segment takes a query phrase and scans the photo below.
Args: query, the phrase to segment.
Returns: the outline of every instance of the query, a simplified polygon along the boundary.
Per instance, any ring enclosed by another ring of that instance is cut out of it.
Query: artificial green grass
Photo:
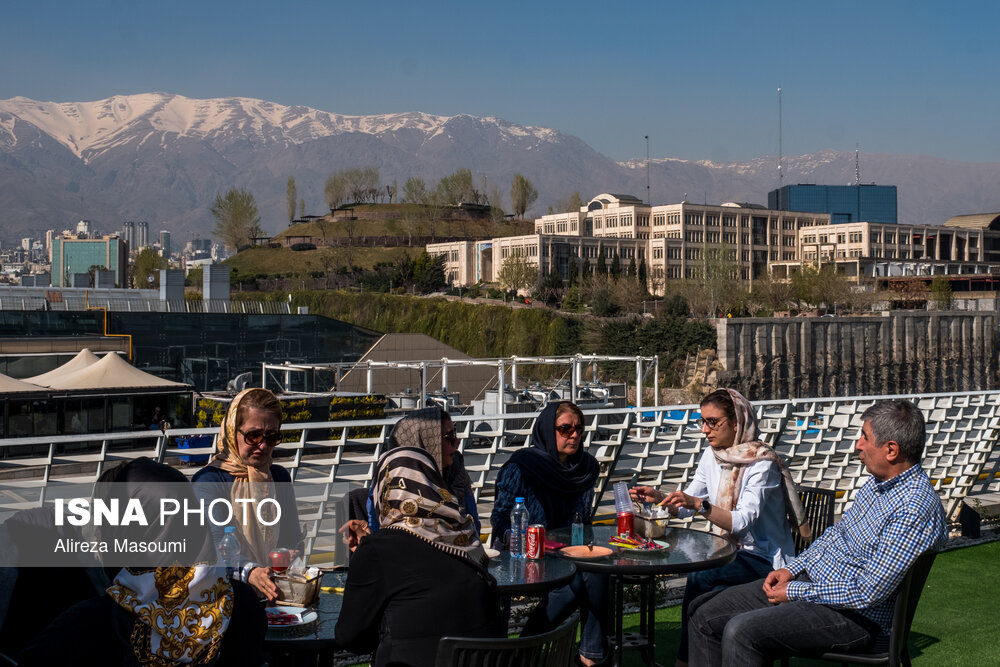
[[[1000,635],[997,631],[1000,606],[1000,541],[944,552],[936,558],[920,600],[911,630],[909,645],[912,664],[931,666],[1000,664]],[[676,654],[680,625],[680,606],[658,609],[656,616],[656,660],[663,665],[672,665]],[[644,665],[638,652],[626,652],[623,662],[626,667]],[[796,666],[829,665],[833,663],[793,658],[789,664]],[[625,616],[625,630],[638,631],[638,614]]]

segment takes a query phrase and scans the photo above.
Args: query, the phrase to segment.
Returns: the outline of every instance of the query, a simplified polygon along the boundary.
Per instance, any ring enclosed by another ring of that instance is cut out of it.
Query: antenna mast
[[[856,179],[855,181],[855,185],[860,185],[860,178],[859,155],[859,147],[856,142],[855,161],[855,175]]]
[[[782,161],[782,105],[781,86],[779,85],[777,90],[778,96],[778,118],[779,124],[778,169],[779,188],[782,187],[783,182]]]

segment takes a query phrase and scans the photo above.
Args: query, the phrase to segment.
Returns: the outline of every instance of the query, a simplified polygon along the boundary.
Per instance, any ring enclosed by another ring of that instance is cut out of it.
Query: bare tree
[[[537,284],[539,276],[539,269],[537,265],[531,262],[523,254],[515,254],[506,259],[497,276],[499,284],[506,289],[517,291],[530,289]]]

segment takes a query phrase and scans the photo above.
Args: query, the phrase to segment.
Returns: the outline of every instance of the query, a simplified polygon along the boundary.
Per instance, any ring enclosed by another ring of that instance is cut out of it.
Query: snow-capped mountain
[[[524,173],[539,189],[539,200],[530,214],[537,215],[576,192],[586,199],[600,192],[623,192],[646,198],[646,160],[612,161],[575,137],[547,128],[516,125],[500,119],[466,115],[438,116],[417,112],[368,116],[352,116],[246,98],[194,99],[162,93],[147,93],[76,103],[41,102],[21,97],[0,101],[0,220],[4,242],[70,227],[79,219],[89,219],[104,233],[119,230],[124,220],[147,220],[152,234],[163,228],[174,233],[177,242],[210,235],[213,224],[208,209],[216,194],[234,187],[247,187],[257,198],[265,231],[276,233],[286,225],[285,184],[293,176],[309,213],[326,213],[322,185],[333,170],[359,166],[376,166],[385,185],[419,176],[432,188],[441,177],[468,167],[489,192],[496,184],[507,203],[512,174]],[[1000,164],[968,164],[923,157],[863,155],[862,181],[898,185],[900,221],[938,224],[952,215],[1000,210]],[[650,201],[743,201],[766,203],[767,192],[777,185],[776,159],[764,157],[744,163],[722,164],[667,159],[649,161]],[[854,152],[828,152],[784,158],[784,183],[853,183]]]

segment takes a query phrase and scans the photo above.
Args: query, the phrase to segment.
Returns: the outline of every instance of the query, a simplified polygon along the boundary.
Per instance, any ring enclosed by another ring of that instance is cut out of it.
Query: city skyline
[[[114,95],[159,91],[194,97],[244,96],[356,116],[414,111],[445,115],[496,116],[517,124],[550,127],[576,136],[613,159],[645,158],[648,135],[650,157],[739,161],[778,153],[778,86],[782,88],[782,152],[786,155],[859,148],[864,153],[920,154],[971,162],[997,162],[1000,132],[993,115],[1000,93],[987,83],[996,77],[990,30],[1000,16],[997,6],[977,1],[952,10],[934,2],[865,4],[854,2],[818,7],[782,2],[761,7],[728,1],[705,6],[618,4],[614,13],[589,5],[511,3],[488,8],[448,2],[428,7],[395,2],[372,7],[296,2],[273,6],[268,3],[77,4],[60,1],[16,5],[7,9],[0,55],[11,66],[0,84],[0,99],[21,96],[43,101],[84,102]]]

